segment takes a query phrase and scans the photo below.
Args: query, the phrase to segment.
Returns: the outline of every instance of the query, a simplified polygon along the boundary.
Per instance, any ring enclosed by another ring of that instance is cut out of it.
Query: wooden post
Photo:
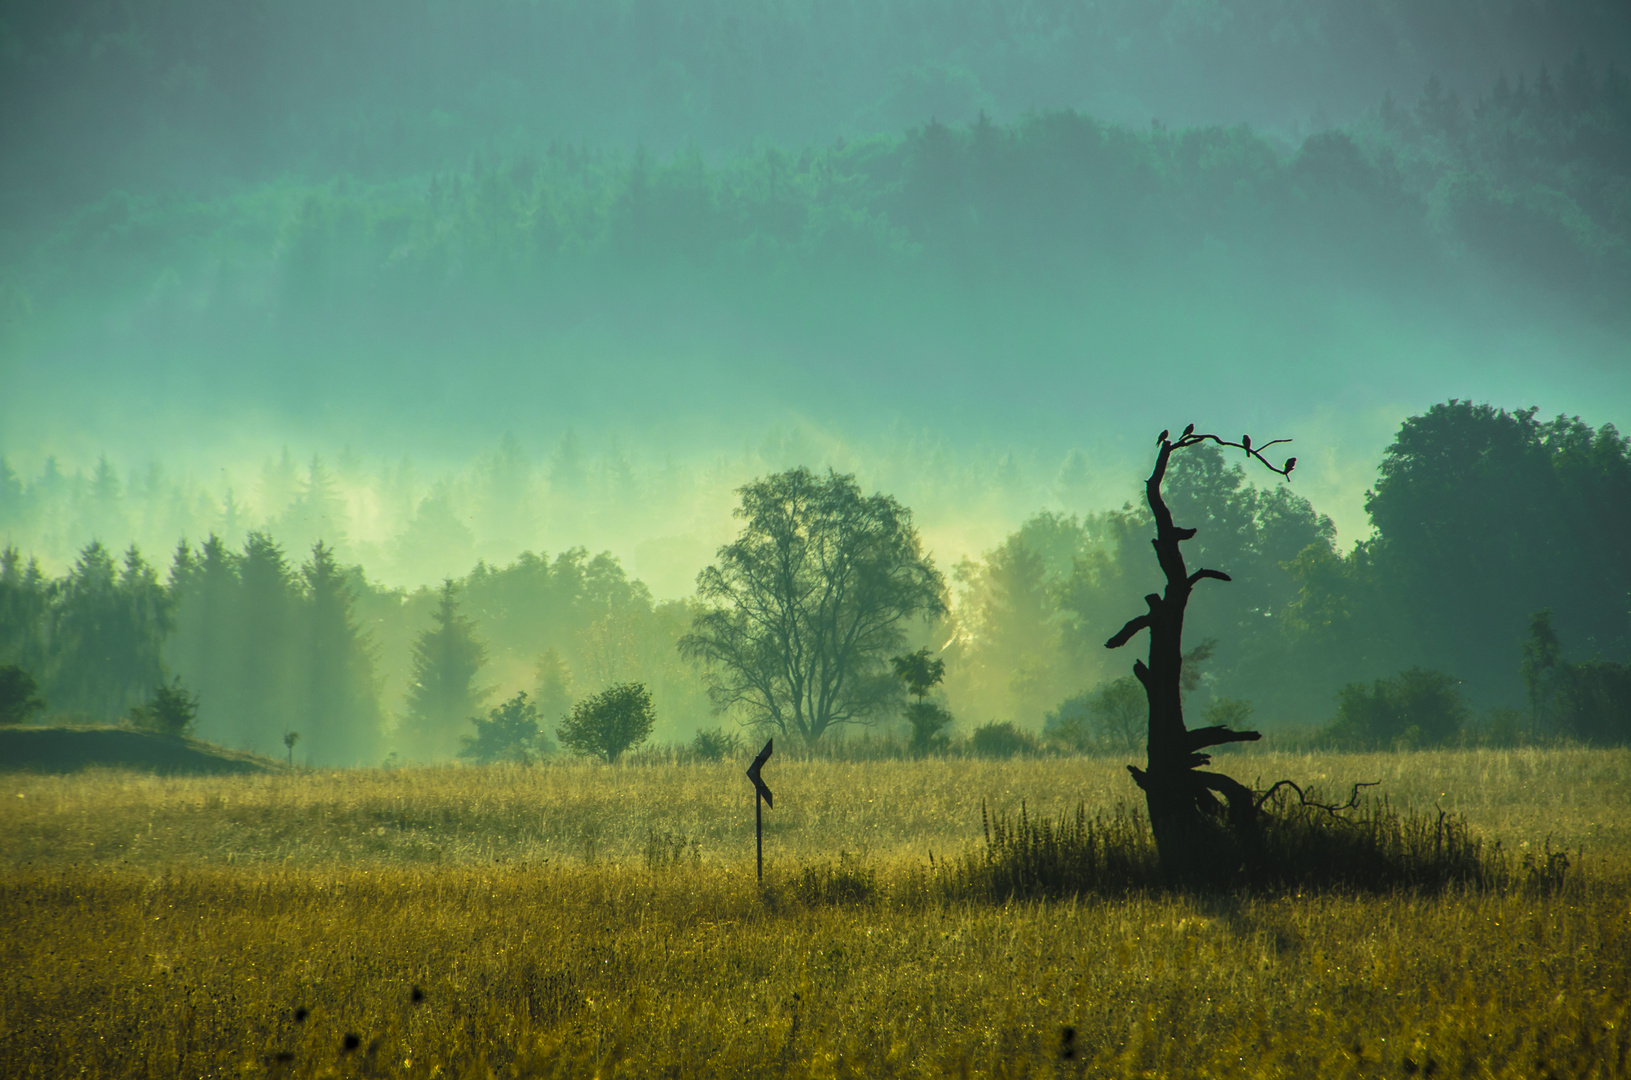
[[[773,752],[773,737],[765,745],[745,772],[755,787],[755,820],[757,867],[757,879],[762,885],[763,871],[762,818],[762,807],[767,804],[773,808],[773,794],[761,777],[761,771],[764,765]]]

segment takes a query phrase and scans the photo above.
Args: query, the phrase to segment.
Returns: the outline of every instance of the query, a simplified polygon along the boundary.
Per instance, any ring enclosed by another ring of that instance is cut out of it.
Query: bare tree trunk
[[[1195,529],[1176,526],[1160,490],[1172,452],[1208,439],[1225,446],[1238,446],[1279,474],[1288,476],[1296,459],[1277,469],[1253,450],[1248,436],[1236,444],[1208,435],[1194,435],[1192,424],[1175,443],[1163,432],[1157,462],[1146,484],[1146,495],[1158,529],[1153,545],[1166,580],[1165,593],[1145,596],[1148,612],[1129,621],[1106,645],[1113,650],[1127,643],[1141,629],[1150,631],[1148,662],[1136,660],[1133,671],[1145,689],[1149,710],[1146,769],[1127,766],[1145,797],[1163,871],[1174,882],[1186,884],[1223,883],[1249,872],[1257,861],[1260,844],[1257,796],[1231,777],[1201,770],[1212,760],[1203,750],[1221,744],[1260,739],[1256,731],[1237,732],[1223,726],[1189,730],[1184,722],[1181,691],[1183,619],[1193,587],[1203,579],[1230,580],[1227,574],[1210,568],[1188,572],[1179,544],[1197,534]]]

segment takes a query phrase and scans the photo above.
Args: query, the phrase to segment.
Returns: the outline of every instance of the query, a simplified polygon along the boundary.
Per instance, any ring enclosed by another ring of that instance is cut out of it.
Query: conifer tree
[[[46,695],[59,709],[94,721],[114,720],[164,681],[161,652],[172,623],[169,597],[135,547],[129,548],[121,568],[102,544],[94,542],[84,549],[72,570],[55,591],[51,623],[52,656]]]
[[[194,727],[200,738],[232,746],[243,742],[244,689],[241,677],[245,655],[241,618],[241,583],[238,574],[239,557],[227,548],[221,537],[212,533],[195,553],[184,541],[177,549],[170,576],[169,590],[175,613],[175,631],[165,649],[166,667],[197,689],[200,705]]]
[[[320,541],[313,546],[311,559],[301,570],[306,592],[302,617],[306,625],[301,641],[305,702],[299,722],[308,739],[311,759],[328,764],[355,764],[373,758],[378,748],[380,721],[371,650],[368,641],[353,619],[354,592],[330,547]]]
[[[420,635],[413,647],[413,665],[407,712],[401,727],[410,753],[425,760],[450,758],[458,751],[465,726],[473,717],[480,716],[487,691],[476,685],[476,678],[486,659],[486,646],[477,638],[472,622],[459,612],[454,583],[448,578],[442,587],[432,626]]]
[[[294,653],[298,592],[294,575],[279,545],[266,532],[250,532],[243,554],[237,561],[239,586],[234,622],[238,628],[235,657],[238,717],[232,722],[239,740],[258,752],[275,753],[291,711],[299,705],[290,692],[298,673]]]

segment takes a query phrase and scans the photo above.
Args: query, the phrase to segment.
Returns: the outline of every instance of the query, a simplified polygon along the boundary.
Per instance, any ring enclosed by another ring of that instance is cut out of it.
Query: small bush
[[[32,675],[23,668],[13,665],[0,666],[0,726],[22,724],[45,706],[45,702],[38,696],[38,686]]]
[[[1360,748],[1406,749],[1442,745],[1455,741],[1468,717],[1468,709],[1456,689],[1457,681],[1442,672],[1413,667],[1392,679],[1377,680],[1370,689],[1359,683],[1347,684],[1339,694],[1338,717],[1329,730],[1334,742]]]
[[[1035,753],[1039,746],[1033,737],[1017,728],[1012,722],[992,722],[976,728],[970,737],[969,746],[971,753],[979,757],[997,759],[1008,759],[1022,754]]]
[[[463,746],[458,755],[481,764],[508,761],[530,766],[536,755],[546,755],[553,749],[546,734],[540,730],[536,708],[528,699],[526,692],[521,691],[508,701],[490,710],[487,718],[470,718],[476,734],[460,738]]]
[[[908,705],[905,714],[911,733],[908,746],[911,752],[918,756],[945,749],[949,742],[943,733],[953,722],[953,715],[939,704],[929,701],[919,701]]]
[[[189,695],[178,675],[169,686],[161,685],[154,689],[144,704],[130,709],[130,723],[138,729],[172,737],[181,737],[189,733],[199,706],[197,696]]]
[[[655,716],[649,692],[642,683],[614,684],[602,692],[578,702],[557,731],[563,745],[580,754],[599,756],[608,763],[614,763],[625,751],[642,743],[649,735],[655,723]]]
[[[697,760],[718,761],[738,755],[743,752],[743,742],[739,733],[726,731],[721,728],[698,730],[690,745],[690,752]]]
[[[1631,740],[1631,665],[1594,660],[1583,663],[1564,665],[1558,679],[1557,702],[1559,726],[1566,735],[1590,744],[1605,745],[1621,745]]]
[[[1043,740],[1066,751],[1087,752],[1100,747],[1102,741],[1088,704],[1092,694],[1080,694],[1065,700],[1054,710],[1046,714],[1044,719]]]
[[[1143,747],[1148,723],[1148,702],[1142,687],[1135,678],[1128,676],[1107,682],[1094,690],[1067,699],[1045,717],[1044,738],[1064,748],[1079,751],[1100,748],[1137,752]]]

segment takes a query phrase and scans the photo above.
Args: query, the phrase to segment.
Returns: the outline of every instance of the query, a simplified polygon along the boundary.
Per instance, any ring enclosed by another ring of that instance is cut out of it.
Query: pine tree
[[[166,666],[198,691],[200,706],[195,725],[197,736],[213,742],[235,744],[243,742],[244,691],[242,676],[245,651],[242,644],[243,628],[240,621],[241,583],[238,574],[238,558],[213,532],[195,553],[184,543],[179,546],[172,566],[169,588],[175,615],[175,631],[165,650]]]
[[[371,648],[353,618],[354,591],[329,547],[320,541],[313,546],[311,559],[301,570],[306,590],[302,618],[306,625],[300,644],[303,654],[305,707],[290,721],[299,723],[308,740],[310,758],[323,764],[355,764],[376,757],[380,732],[380,719]]]
[[[0,554],[0,665],[16,665],[28,671],[37,679],[42,678],[46,666],[52,584],[43,575],[36,560],[30,558],[25,565],[16,547],[6,547]]]
[[[298,591],[294,576],[279,545],[265,532],[251,532],[237,565],[240,585],[232,622],[238,629],[234,668],[238,715],[231,722],[239,742],[260,753],[275,753],[292,711],[298,707],[298,695],[291,692],[299,673],[294,654]]]
[[[172,624],[169,597],[135,547],[129,548],[121,568],[103,546],[95,542],[87,546],[55,593],[51,629],[53,651],[46,694],[56,707],[90,720],[109,721],[119,717],[164,681],[162,650]]]
[[[541,719],[546,723],[552,723],[565,718],[572,710],[573,702],[570,690],[572,680],[570,670],[557,649],[549,648],[541,655],[535,668],[536,682],[534,704]]]
[[[437,609],[433,613],[433,626],[421,634],[413,646],[413,666],[407,712],[401,728],[411,754],[425,760],[451,758],[459,748],[459,738],[468,722],[481,714],[487,691],[476,686],[476,677],[486,660],[486,646],[476,637],[472,621],[459,613],[454,583],[448,578],[442,587]]]

